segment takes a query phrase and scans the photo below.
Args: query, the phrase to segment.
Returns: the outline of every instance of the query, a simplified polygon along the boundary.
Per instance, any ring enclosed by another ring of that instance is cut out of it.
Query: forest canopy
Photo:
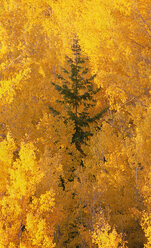
[[[151,99],[151,2],[147,0],[71,0],[0,0],[0,7],[0,248],[130,248],[151,248],[151,243]]]

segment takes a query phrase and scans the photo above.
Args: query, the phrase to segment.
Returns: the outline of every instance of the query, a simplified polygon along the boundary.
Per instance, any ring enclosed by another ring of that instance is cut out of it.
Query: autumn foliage
[[[147,0],[94,0],[0,0],[0,7],[0,248],[130,248],[151,247],[151,98],[151,2]]]

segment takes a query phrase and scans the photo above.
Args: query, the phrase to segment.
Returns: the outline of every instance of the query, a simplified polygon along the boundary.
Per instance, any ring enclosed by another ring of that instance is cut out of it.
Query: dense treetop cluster
[[[0,248],[134,248],[151,247],[151,103],[151,0],[40,0],[0,0],[0,7]]]

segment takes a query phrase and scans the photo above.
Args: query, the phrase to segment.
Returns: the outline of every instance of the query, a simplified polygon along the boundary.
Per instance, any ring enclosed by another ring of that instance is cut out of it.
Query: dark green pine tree
[[[91,113],[95,113],[96,99],[96,95],[101,89],[94,83],[94,79],[96,75],[91,75],[88,65],[88,60],[82,53],[78,40],[74,40],[72,48],[73,55],[71,59],[66,55],[66,65],[64,69],[63,67],[61,75],[57,75],[57,80],[52,84],[56,90],[60,94],[56,102],[57,108],[49,107],[54,116],[60,115],[66,124],[71,119],[74,123],[74,132],[72,138],[72,143],[75,144],[77,150],[81,153],[82,157],[85,155],[82,149],[82,144],[87,144],[87,140],[93,135],[91,127],[92,123],[96,123],[96,127],[98,126],[97,122],[106,111],[106,108],[96,114],[89,114]],[[65,231],[66,235],[63,239],[64,240],[62,245],[62,239],[58,237],[58,242],[60,242],[58,247],[74,247],[79,248],[84,246],[80,242],[79,224],[82,224],[81,217],[81,209],[78,213],[77,210],[72,216],[64,215],[68,217],[65,223],[60,225],[60,230],[67,230]],[[67,177],[60,176],[60,185],[65,193],[67,183],[72,183],[75,177],[77,177],[80,183],[80,174],[75,173],[77,166],[82,165],[84,168],[83,162],[81,156],[76,158],[73,155],[72,151],[69,149],[67,149],[67,155],[73,159],[73,164],[69,165]],[[77,204],[74,206],[79,206],[79,197],[76,188],[73,189],[71,184],[71,200],[72,204]],[[65,109],[66,115],[61,110],[59,113],[59,109]],[[69,205],[69,214],[71,214],[71,210]],[[61,104],[64,108],[58,108]],[[60,234],[65,232],[61,231],[59,235],[63,235],[65,234]],[[75,240],[77,240],[75,245]],[[86,228],[89,229],[89,226]],[[74,163],[76,164],[74,167]]]
[[[63,75],[58,75],[57,73],[57,78],[61,81],[61,85],[56,83],[52,83],[52,84],[62,97],[61,96],[61,100],[56,100],[57,104],[63,104],[67,112],[68,119],[72,120],[75,125],[75,131],[73,135],[72,141],[75,145],[78,151],[84,154],[81,148],[81,144],[86,144],[86,142],[89,138],[89,137],[93,135],[90,129],[90,124],[99,120],[102,115],[106,112],[107,108],[103,109],[102,111],[95,115],[91,116],[89,113],[89,108],[94,108],[94,114],[95,112],[95,105],[96,103],[95,96],[102,88],[97,88],[94,83],[94,79],[96,75],[90,76],[89,68],[85,64],[88,59],[83,56],[78,40],[74,40],[73,47],[72,45],[73,59],[66,56],[67,68],[70,69],[62,68]],[[54,114],[54,115],[61,114],[53,108],[49,107]]]

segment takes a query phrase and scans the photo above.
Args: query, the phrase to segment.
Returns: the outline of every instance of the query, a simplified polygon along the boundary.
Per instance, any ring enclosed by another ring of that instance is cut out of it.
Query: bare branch
[[[9,64],[0,72],[0,77],[5,70],[6,70],[14,63],[22,57],[22,55],[20,55],[16,58]]]

